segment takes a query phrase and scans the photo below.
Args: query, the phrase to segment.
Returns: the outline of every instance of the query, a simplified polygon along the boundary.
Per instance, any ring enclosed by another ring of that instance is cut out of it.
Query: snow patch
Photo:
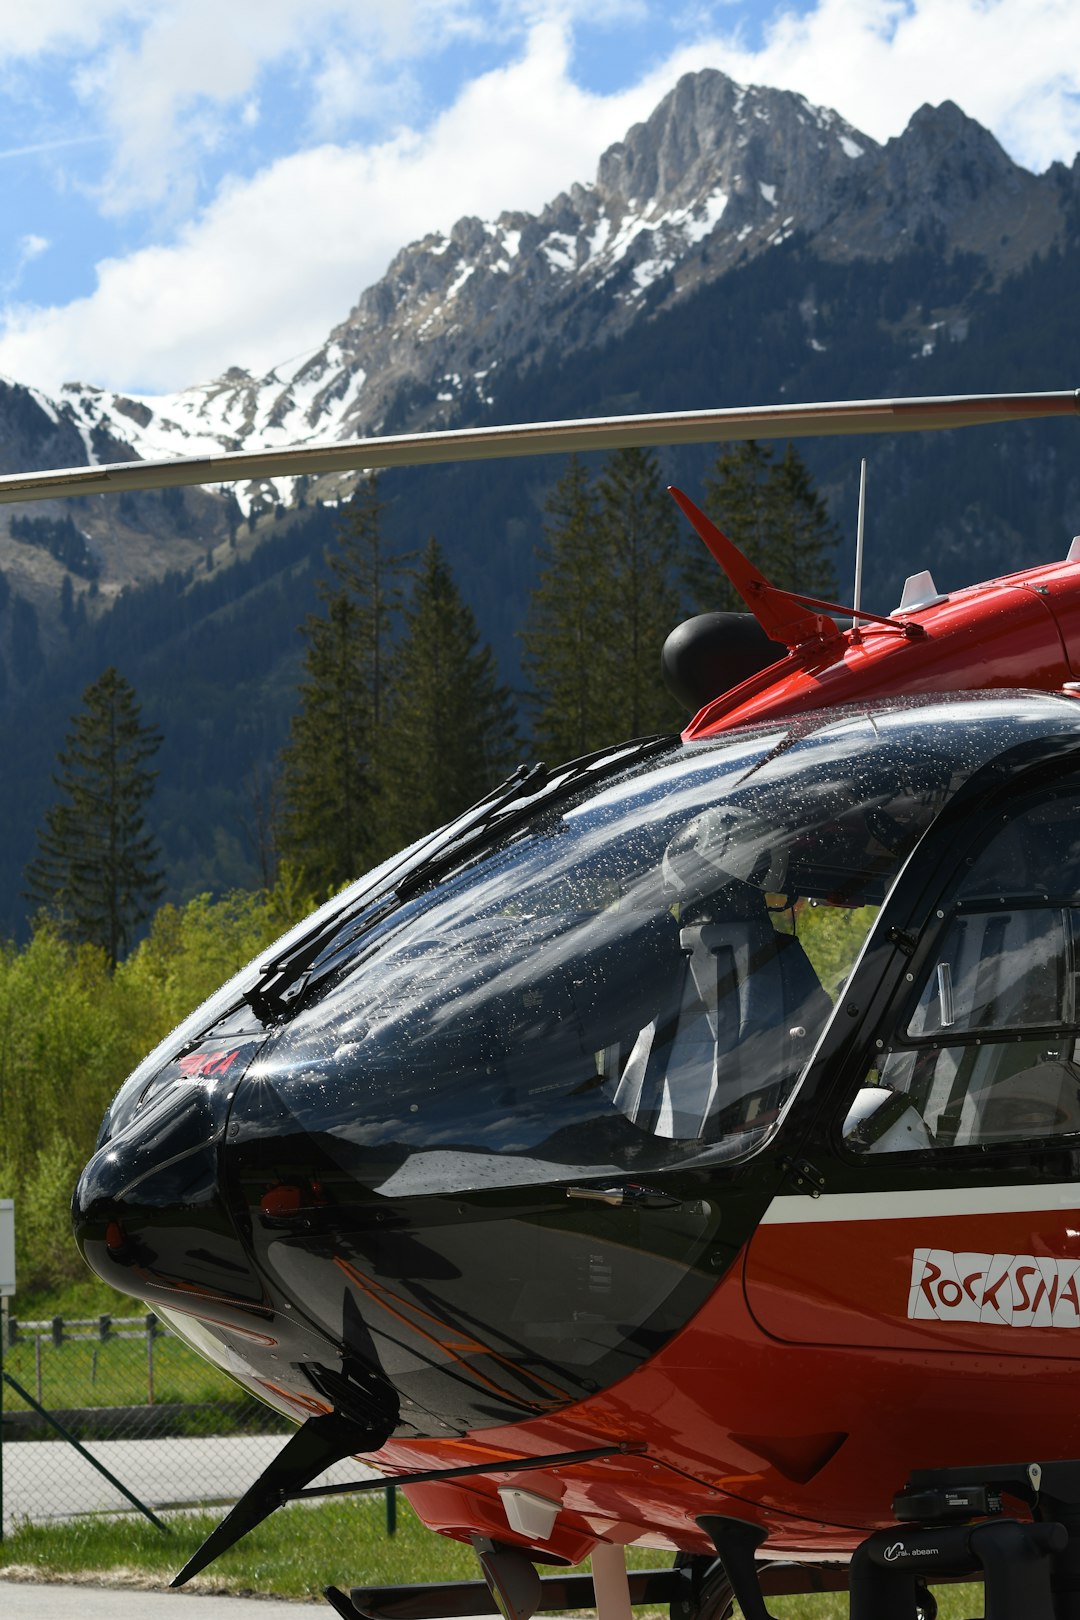
[[[606,214],[597,223],[587,240],[587,261],[599,256],[604,249],[611,235],[612,227],[612,220]]]
[[[445,297],[447,301],[455,297],[473,274],[476,267],[474,264],[466,264],[461,267],[446,292]]]
[[[706,198],[703,204],[699,205],[700,212],[683,211],[685,218],[683,225],[683,233],[688,243],[695,244],[707,237],[718,223],[726,210],[730,195],[722,189],[717,189]]]
[[[776,188],[775,184],[767,184],[763,182],[759,182],[759,190],[764,200],[772,207],[776,206]]]
[[[644,291],[657,280],[673,268],[676,262],[675,258],[667,257],[657,257],[646,261],[634,268],[633,279],[639,291]]]
[[[568,271],[575,269],[577,261],[576,246],[576,238],[564,232],[552,232],[540,246],[540,250],[553,268]]]
[[[841,134],[839,138],[842,149],[847,157],[853,160],[865,155],[864,149],[847,135]]]

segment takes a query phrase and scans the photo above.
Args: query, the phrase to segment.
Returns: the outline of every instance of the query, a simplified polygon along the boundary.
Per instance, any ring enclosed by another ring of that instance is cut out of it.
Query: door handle
[[[682,1207],[684,1200],[665,1192],[635,1184],[618,1186],[572,1186],[566,1188],[566,1198],[601,1203],[613,1207],[630,1207],[656,1209]]]

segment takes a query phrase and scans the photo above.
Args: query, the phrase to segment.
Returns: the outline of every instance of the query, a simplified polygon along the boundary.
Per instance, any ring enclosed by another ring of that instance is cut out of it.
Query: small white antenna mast
[[[861,608],[861,601],[863,570],[867,463],[866,458],[862,458],[861,463],[857,529],[853,605],[857,612]],[[860,639],[857,618],[852,625],[852,637],[856,640]]]

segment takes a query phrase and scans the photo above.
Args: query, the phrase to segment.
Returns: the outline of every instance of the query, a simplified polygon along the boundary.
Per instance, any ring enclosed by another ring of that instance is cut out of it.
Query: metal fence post
[[[385,1488],[386,1529],[388,1536],[393,1536],[396,1531],[396,1486],[390,1485]]]
[[[154,1349],[157,1326],[157,1317],[151,1312],[146,1315],[147,1355],[148,1405],[154,1405],[155,1400],[154,1383]]]
[[[155,1514],[121,1483],[119,1479],[89,1452],[73,1434],[51,1413],[34,1400],[10,1374],[3,1373],[3,1381],[12,1387],[41,1418],[48,1424],[115,1488],[164,1534],[170,1535],[171,1531]]]
[[[13,1507],[21,1513],[30,1501],[46,1500],[49,1516],[72,1512],[123,1511],[124,1504],[114,1504],[113,1491],[125,1489],[94,1458],[99,1442],[195,1439],[196,1461],[172,1455],[151,1461],[142,1453],[133,1453],[152,1481],[145,1489],[145,1502],[157,1509],[197,1505],[210,1494],[223,1502],[242,1495],[250,1472],[238,1444],[248,1438],[252,1443],[251,1473],[259,1471],[287,1421],[238,1393],[193,1359],[177,1336],[144,1305],[139,1315],[15,1321],[15,1307],[9,1299],[0,1328],[0,1384],[4,1448],[0,1480]],[[10,1442],[48,1438],[69,1444],[22,1446]],[[83,1450],[83,1459],[72,1468],[71,1446]],[[89,1479],[83,1461],[91,1464],[99,1479]],[[393,1522],[394,1506],[387,1504],[388,1526]],[[68,1355],[56,1354],[57,1339]],[[165,1380],[158,1389],[159,1369]]]
[[[8,1298],[5,1296],[0,1299],[0,1543],[4,1537],[4,1502],[3,1479],[4,1428],[4,1399],[3,1360],[8,1338],[9,1324],[8,1319],[9,1311]]]

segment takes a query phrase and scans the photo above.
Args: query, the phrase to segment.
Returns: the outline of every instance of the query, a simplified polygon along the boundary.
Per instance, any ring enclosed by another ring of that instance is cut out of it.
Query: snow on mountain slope
[[[258,379],[239,369],[172,395],[130,398],[77,384],[66,388],[57,409],[79,427],[95,460],[94,435],[127,442],[140,457],[155,458],[340,439],[463,423],[498,405],[501,377],[556,351],[565,355],[602,341],[799,231],[826,257],[892,257],[930,232],[936,241],[981,253],[997,275],[1055,241],[1062,223],[1061,176],[1034,177],[1011,162],[991,135],[952,105],[921,109],[903,135],[881,147],[838,116],[793,93],[738,85],[716,71],[686,75],[648,118],[602,155],[595,184],[574,186],[536,215],[506,212],[493,222],[464,217],[447,235],[434,233],[403,249],[321,348],[284,362]],[[290,481],[281,480],[263,499],[290,498]],[[245,508],[259,491],[237,491]]]

